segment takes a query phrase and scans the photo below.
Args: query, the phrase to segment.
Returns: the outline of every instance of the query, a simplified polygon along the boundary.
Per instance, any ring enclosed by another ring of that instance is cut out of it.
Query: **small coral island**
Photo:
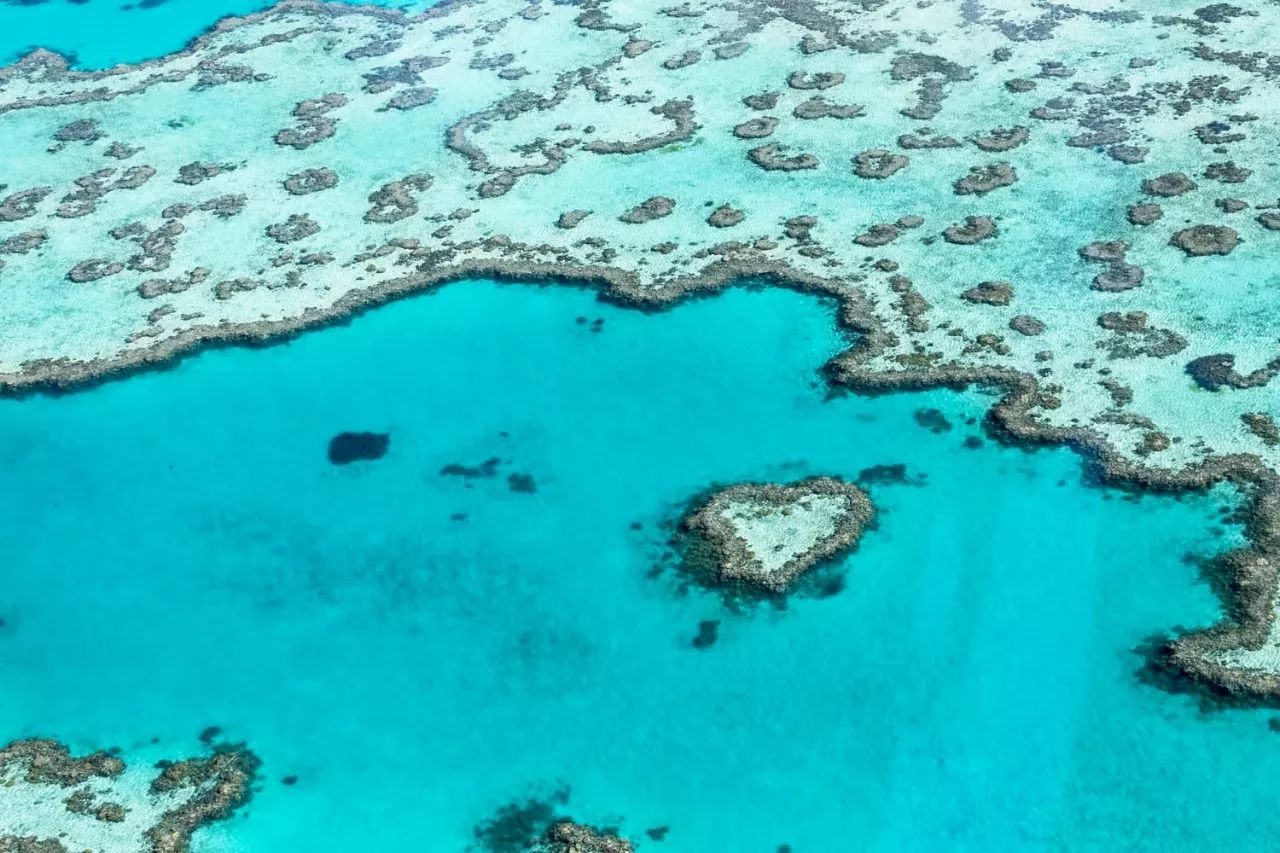
[[[681,528],[692,536],[691,555],[720,586],[756,588],[774,594],[786,592],[795,580],[817,565],[856,545],[875,511],[867,494],[856,486],[832,477],[815,477],[791,484],[741,483],[714,492],[683,518]]]
[[[144,851],[148,853],[187,853],[193,833],[204,825],[228,818],[249,800],[260,761],[242,745],[216,745],[211,754],[179,761],[163,761],[154,766],[128,765],[113,752],[98,751],[76,758],[66,746],[54,740],[29,739],[12,742],[0,749],[0,851],[30,851],[34,853],[70,853],[74,851]]]

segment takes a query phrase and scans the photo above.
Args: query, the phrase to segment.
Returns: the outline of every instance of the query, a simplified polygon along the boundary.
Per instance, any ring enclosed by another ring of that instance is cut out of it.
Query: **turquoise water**
[[[165,0],[158,2],[111,0],[0,0],[0,63],[12,62],[35,47],[49,48],[72,57],[74,66],[83,69],[96,69],[146,60],[180,49],[222,17],[247,14],[275,4],[270,0]],[[434,0],[361,0],[365,4],[417,11],[434,5]]]
[[[1,733],[58,736],[80,748],[118,744],[135,761],[192,752],[205,725],[246,740],[265,761],[263,788],[243,816],[200,832],[198,850],[461,850],[500,805],[570,786],[568,812],[582,820],[617,823],[647,851],[743,851],[1132,849],[1155,850],[1267,849],[1280,831],[1272,794],[1280,758],[1266,712],[1202,713],[1193,701],[1139,683],[1137,646],[1154,633],[1213,622],[1218,606],[1186,555],[1207,556],[1237,541],[1210,497],[1134,499],[1082,484],[1078,459],[1068,451],[962,447],[990,399],[976,392],[828,398],[816,370],[846,343],[833,329],[831,306],[790,292],[737,290],[653,316],[598,304],[587,291],[468,282],[393,305],[277,348],[210,351],[176,366],[66,397],[0,401],[0,590]],[[870,485],[881,523],[843,565],[845,590],[740,614],[649,570],[664,551],[662,524],[688,496],[713,482],[842,474],[899,462],[926,485]],[[328,440],[342,430],[387,431],[392,441],[384,458],[337,468],[325,459]],[[467,481],[438,474],[448,463],[474,464],[500,456],[497,477]],[[701,619],[721,619],[718,643],[701,651],[689,644]],[[914,422],[917,408],[940,408],[954,428],[934,434]],[[510,491],[509,473],[532,474],[536,493]],[[661,844],[643,831],[669,825]]]

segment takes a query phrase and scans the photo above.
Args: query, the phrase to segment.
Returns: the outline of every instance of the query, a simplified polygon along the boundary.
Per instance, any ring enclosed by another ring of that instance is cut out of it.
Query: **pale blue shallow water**
[[[826,400],[816,369],[843,346],[829,306],[790,292],[738,290],[654,316],[603,305],[585,291],[463,282],[271,349],[210,351],[177,366],[64,397],[0,401],[0,618],[0,731],[7,737],[50,734],[83,748],[118,744],[134,761],[193,752],[200,729],[216,723],[264,758],[264,787],[243,816],[200,833],[198,850],[464,850],[476,825],[504,803],[570,786],[569,814],[619,825],[649,851],[1003,850],[1269,849],[1280,830],[1273,803],[1280,753],[1264,712],[1211,713],[1138,681],[1136,646],[1155,632],[1214,621],[1219,608],[1185,555],[1209,555],[1233,542],[1210,497],[1130,499],[1081,483],[1079,460],[1067,450],[962,449],[990,398],[951,392]],[[663,545],[658,523],[710,482],[857,473],[869,465],[901,462],[928,484],[871,486],[881,522],[843,566],[848,587],[834,596],[735,616],[709,594],[676,595],[671,581],[646,575]],[[338,468],[324,456],[331,435],[355,428],[391,433],[384,459]],[[499,476],[467,485],[438,469],[501,456]],[[940,407],[956,428],[933,435],[912,419],[919,406]],[[689,646],[699,620],[722,619],[719,642],[704,651]],[[513,494],[505,476],[532,473],[538,492]],[[645,828],[670,826],[663,843],[646,840]]]
[[[72,57],[75,68],[98,69],[121,63],[134,63],[181,49],[220,18],[251,13],[273,5],[273,0],[169,0],[128,2],[124,0],[0,0],[0,63],[12,62],[35,47],[52,49]],[[360,0],[364,4],[418,11],[436,4],[434,0]]]

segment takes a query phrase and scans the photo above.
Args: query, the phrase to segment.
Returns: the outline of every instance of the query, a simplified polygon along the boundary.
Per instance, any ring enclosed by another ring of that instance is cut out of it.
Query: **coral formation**
[[[860,488],[834,478],[818,477],[787,485],[744,483],[718,491],[683,519],[682,526],[708,544],[713,554],[716,583],[728,586],[753,585],[777,593],[783,592],[799,577],[815,565],[833,557],[856,544],[874,512],[869,499]]]
[[[32,739],[10,742],[0,752],[0,850],[64,853],[88,849],[146,851],[150,853],[187,853],[194,833],[205,825],[228,818],[250,800],[260,761],[244,745],[212,744],[211,754],[175,762],[161,762],[156,768],[132,767],[112,752],[99,751],[75,758],[68,747],[54,740]]]

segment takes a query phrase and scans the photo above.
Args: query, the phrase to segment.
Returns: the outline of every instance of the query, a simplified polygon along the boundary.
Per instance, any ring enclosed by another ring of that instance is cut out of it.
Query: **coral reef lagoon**
[[[382,849],[501,850],[502,839],[534,839],[558,819],[607,828],[647,850],[835,850],[852,836],[869,849],[1206,848],[1224,839],[1264,847],[1280,828],[1269,806],[1279,762],[1269,709],[1216,710],[1147,677],[1151,644],[1221,618],[1211,561],[1243,543],[1240,492],[1226,484],[1203,493],[1151,494],[1099,486],[1067,447],[1025,451],[994,441],[982,424],[995,394],[938,390],[871,397],[833,393],[819,369],[851,344],[834,323],[836,305],[775,287],[739,288],[652,314],[600,303],[589,290],[464,281],[273,348],[224,348],[69,395],[0,400],[5,489],[0,492],[2,729],[13,737],[58,737],[77,755],[117,746],[131,767],[200,752],[192,734],[214,725],[262,759],[257,792],[235,816],[197,830],[193,850]],[[736,609],[667,570],[672,521],[709,483],[792,483],[820,474],[859,484],[877,508],[854,553],[823,568],[843,581],[826,593]],[[329,445],[342,432],[390,436],[383,456],[335,465]],[[537,491],[513,490],[511,474],[531,476]]]
[[[387,4],[1,1],[0,156],[0,671],[0,850],[527,850],[1148,849],[1265,848],[1278,830],[1267,806],[1280,702],[1280,301],[1280,186],[1273,149],[1280,120],[1275,4],[861,0]]]

